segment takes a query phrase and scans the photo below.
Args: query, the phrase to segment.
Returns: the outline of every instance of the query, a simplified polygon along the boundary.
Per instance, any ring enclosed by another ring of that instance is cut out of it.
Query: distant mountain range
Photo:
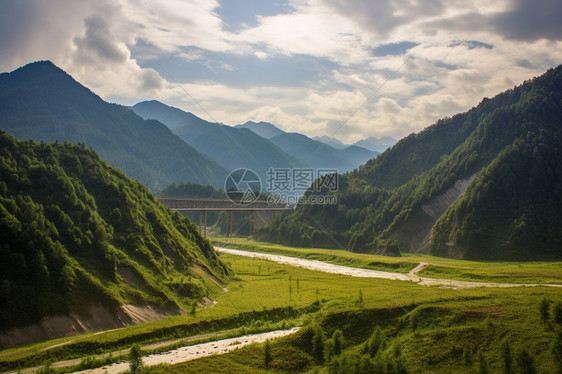
[[[257,172],[264,183],[267,178],[267,172],[269,168],[302,168],[307,167],[336,169],[342,173],[352,170],[379,154],[356,146],[338,149],[296,133],[286,133],[270,123],[264,122],[247,122],[233,127],[216,123],[208,122],[192,114],[156,101],[146,101],[137,104],[132,107],[135,112],[146,119],[155,119],[167,125],[186,142],[202,153],[212,158],[229,170],[244,167],[249,168]]]
[[[329,247],[338,248],[342,245],[353,251],[367,251],[398,255],[400,251],[429,253],[435,255],[468,259],[520,260],[525,259],[562,258],[562,100],[562,65],[534,79],[489,99],[485,98],[478,106],[464,113],[440,120],[420,132],[407,136],[377,158],[369,160],[363,167],[342,177],[340,190],[334,193],[338,204],[326,205],[304,205],[255,233],[255,238],[300,246]]]
[[[375,152],[382,153],[387,149],[393,146],[397,141],[394,137],[386,136],[381,138],[370,137],[366,139],[360,140],[352,144],[351,145],[367,149]],[[351,146],[346,144],[335,138],[327,136],[316,136],[316,137],[311,138],[315,140],[320,141],[337,149],[342,149]]]
[[[269,139],[275,136],[280,135],[286,132],[282,130],[270,123],[261,121],[257,123],[255,122],[249,121],[243,124],[234,126],[234,127],[239,128],[244,128],[252,131],[264,138]]]
[[[336,169],[341,173],[350,171],[363,164],[368,160],[378,155],[378,153],[370,151],[366,149],[354,146],[347,147],[343,149],[336,149],[322,142],[311,139],[304,135],[296,133],[285,133],[271,138],[271,141],[285,151],[313,168],[329,168]]]
[[[139,180],[155,192],[174,182],[188,181],[221,187],[227,174],[226,170],[212,159],[202,154],[188,145],[161,123],[153,120],[144,120],[128,108],[120,105],[107,103],[50,62],[42,61],[29,64],[10,73],[0,73],[0,128],[21,139],[33,139],[37,141],[81,142],[95,149],[104,160],[126,172],[128,176]]]
[[[382,152],[396,144],[397,140],[395,138],[388,136],[380,138],[371,137],[356,142],[354,145],[368,149],[373,151]]]
[[[266,182],[268,168],[287,168],[306,167],[305,163],[293,157],[268,140],[245,128],[237,128],[221,124],[208,122],[192,114],[156,101],[138,103],[131,108],[144,118],[158,120],[170,127],[182,139],[200,152],[214,159],[230,171],[240,168],[248,168],[258,173],[262,182]]]
[[[129,176],[140,181],[154,191],[159,191],[173,183],[190,182],[224,188],[224,182],[228,173],[238,168],[248,168],[257,172],[265,185],[268,169],[315,168],[332,168],[344,173],[355,169],[379,153],[357,146],[347,146],[334,139],[330,142],[337,147],[294,133],[287,133],[268,122],[248,122],[234,127],[206,121],[191,113],[154,101],[141,102],[131,108],[106,102],[49,61],[41,61],[26,65],[12,72],[0,74],[0,128],[21,139],[33,139],[37,141],[79,142],[91,147],[106,161],[122,170]]]

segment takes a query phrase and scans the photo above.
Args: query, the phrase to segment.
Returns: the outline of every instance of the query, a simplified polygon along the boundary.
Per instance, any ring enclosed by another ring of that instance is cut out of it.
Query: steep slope
[[[335,205],[303,206],[285,218],[261,230],[257,237],[302,245],[344,246],[354,251],[377,251],[397,253],[398,249],[406,251],[424,251],[443,256],[496,259],[505,258],[520,259],[550,257],[562,258],[562,235],[559,230],[562,213],[562,172],[560,165],[562,118],[562,67],[550,70],[542,76],[490,99],[485,99],[476,107],[464,113],[441,120],[417,134],[410,135],[360,169],[342,177]]]
[[[10,73],[0,74],[0,128],[21,139],[33,139],[39,141],[58,141],[81,142],[95,149],[104,160],[124,171],[128,176],[139,180],[153,190],[158,190],[174,182],[189,181],[218,186],[222,184],[227,173],[216,162],[189,146],[175,135],[164,125],[156,121],[145,121],[126,107],[107,103],[50,62],[44,61],[27,65]]]
[[[193,120],[194,115],[158,102],[142,102],[135,105],[133,109],[146,118],[151,118],[159,120],[171,127],[175,127],[175,133],[186,142],[202,153],[212,157],[229,171],[239,168],[248,168],[254,170],[260,177],[264,184],[267,177],[267,169],[272,168],[284,168],[303,167],[307,165],[288,155],[270,141],[245,128],[237,128],[205,121],[201,119]],[[176,118],[174,122],[165,122],[181,112],[181,118]]]
[[[173,131],[178,127],[186,125],[205,124],[205,121],[193,114],[188,112],[186,112],[174,107],[167,106],[155,100],[146,101],[135,104],[131,109],[140,116],[145,119],[152,119],[160,121],[167,126]]]
[[[200,236],[194,224],[160,204],[143,185],[102,161],[94,151],[82,145],[36,143],[32,141],[20,141],[0,131],[0,334],[0,344],[5,346],[90,330],[117,327],[180,312],[192,303],[208,295],[216,280],[224,279],[228,271],[216,256],[209,242]]]
[[[280,135],[286,133],[282,130],[281,130],[272,124],[267,122],[260,121],[260,122],[247,121],[246,123],[233,126],[236,128],[244,128],[252,131],[262,137],[268,139],[270,139],[275,136]]]
[[[294,157],[315,168],[324,168],[337,169],[340,173],[344,173],[354,169],[368,160],[377,156],[377,153],[358,147],[349,147],[339,150],[319,141],[314,140],[304,135],[296,133],[286,133],[269,139],[275,144]]]

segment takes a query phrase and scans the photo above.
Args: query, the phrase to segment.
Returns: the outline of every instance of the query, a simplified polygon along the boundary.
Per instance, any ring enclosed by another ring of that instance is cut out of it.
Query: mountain
[[[154,100],[138,103],[131,108],[136,114],[145,119],[152,119],[157,120],[169,127],[172,131],[181,126],[199,124],[204,124],[207,122],[193,114],[171,106],[167,106],[156,100]]]
[[[138,179],[154,191],[165,187],[174,182],[188,181],[219,186],[224,182],[227,172],[210,158],[203,155],[188,145],[162,124],[154,120],[146,121],[124,106],[107,103],[49,61],[42,61],[29,64],[10,73],[1,73],[0,78],[0,128],[21,139],[33,139],[39,141],[59,141],[80,142],[95,149],[105,161],[122,170],[131,178]]]
[[[348,145],[335,138],[327,136],[317,136],[310,138],[312,139],[326,144],[336,149],[343,149],[347,147],[348,147]]]
[[[241,168],[248,168],[256,172],[264,184],[267,178],[267,169],[272,168],[282,168],[305,167],[304,163],[292,157],[268,140],[245,128],[238,128],[205,121],[191,114],[158,102],[140,102],[131,108],[146,118],[156,119],[170,126],[175,128],[175,132],[179,137],[199,151],[214,159],[229,171]],[[174,117],[175,122],[165,122]]]
[[[340,178],[339,191],[334,193],[337,203],[330,205],[304,205],[256,233],[256,238],[298,245],[345,247],[350,250],[397,254],[401,251],[430,253],[435,255],[469,259],[517,260],[562,258],[562,133],[562,65],[534,79],[489,99],[485,97],[479,105],[464,113],[440,120],[418,133],[411,134],[359,169]]]
[[[252,131],[262,137],[268,139],[270,139],[275,136],[280,135],[286,133],[270,123],[261,121],[257,123],[256,122],[248,121],[246,123],[234,126],[236,128],[244,128]]]
[[[275,144],[294,157],[314,168],[320,168],[337,169],[341,174],[356,168],[378,154],[359,147],[350,147],[340,150],[333,148],[328,145],[310,138],[304,135],[296,133],[285,133],[269,139]]]
[[[365,148],[358,146],[352,145],[338,151],[347,159],[354,165],[359,166],[365,164],[368,160],[372,159],[380,154],[380,152],[372,151]]]
[[[392,146],[397,143],[397,140],[389,136],[385,136],[381,138],[370,137],[356,142],[353,145],[365,148],[374,151],[381,153],[385,151],[388,148]]]
[[[0,285],[0,345],[7,346],[86,331],[119,327],[152,318],[162,318],[166,315],[181,313],[193,303],[220,289],[212,285],[229,275],[227,269],[216,255],[210,243],[199,235],[197,227],[188,220],[159,203],[142,183],[130,179],[122,172],[102,161],[95,151],[82,145],[21,141],[0,130]]]

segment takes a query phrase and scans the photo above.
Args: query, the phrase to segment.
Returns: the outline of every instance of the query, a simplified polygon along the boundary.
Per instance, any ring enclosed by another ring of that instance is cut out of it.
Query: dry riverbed
[[[184,347],[170,351],[143,357],[143,365],[150,366],[161,364],[176,364],[216,354],[223,354],[247,345],[254,343],[261,343],[268,340],[290,335],[296,332],[300,328],[297,327],[285,330],[279,330],[256,334],[226,339]],[[95,369],[81,371],[76,373],[85,374],[117,374],[124,371],[129,370],[129,362],[122,362]]]
[[[460,289],[484,287],[497,287],[501,288],[512,287],[534,287],[538,286],[555,287],[562,287],[562,285],[554,284],[531,284],[509,283],[479,282],[420,277],[416,274],[428,265],[422,262],[407,274],[349,267],[340,265],[331,264],[316,260],[311,260],[279,255],[257,252],[246,251],[221,247],[214,248],[218,252],[241,256],[258,258],[272,261],[283,264],[324,272],[336,274],[367,278],[374,278],[414,282],[426,286],[437,286],[454,289]]]

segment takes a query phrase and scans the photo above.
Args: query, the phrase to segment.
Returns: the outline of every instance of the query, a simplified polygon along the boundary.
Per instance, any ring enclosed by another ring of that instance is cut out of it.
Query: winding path
[[[355,277],[374,278],[414,282],[420,285],[429,286],[437,286],[454,289],[460,289],[486,287],[506,288],[509,287],[536,287],[540,286],[551,287],[562,287],[560,284],[531,284],[509,283],[480,282],[420,277],[415,275],[429,264],[421,263],[413,269],[407,274],[357,268],[331,264],[316,260],[311,260],[279,255],[257,252],[246,251],[221,247],[215,247],[216,252],[226,253],[234,255],[264,259],[287,265],[336,274],[347,275]]]

